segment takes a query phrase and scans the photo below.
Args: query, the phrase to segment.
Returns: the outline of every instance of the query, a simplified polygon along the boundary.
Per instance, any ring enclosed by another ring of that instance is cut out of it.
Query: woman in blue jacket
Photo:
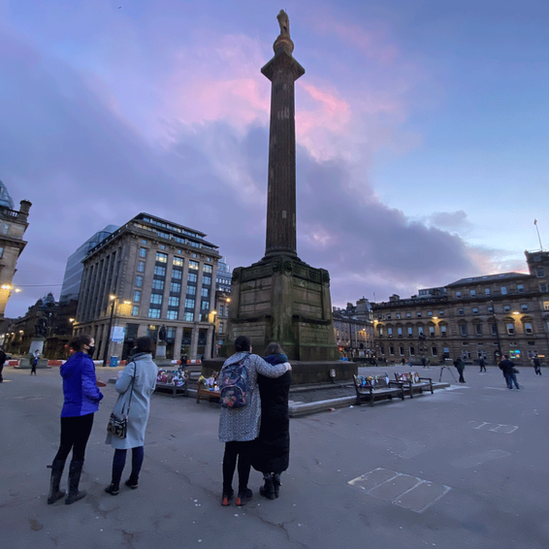
[[[94,363],[90,356],[94,350],[94,340],[90,335],[82,334],[73,341],[70,346],[75,353],[60,367],[60,373],[63,379],[64,403],[61,414],[61,429],[60,446],[51,466],[52,470],[48,504],[52,504],[64,496],[65,492],[59,488],[64,467],[67,457],[72,449],[72,458],[69,468],[69,493],[65,501],[68,505],[84,497],[86,493],[78,490],[79,482],[84,461],[86,445],[92,429],[94,414],[98,409],[100,400],[104,397],[97,387]]]

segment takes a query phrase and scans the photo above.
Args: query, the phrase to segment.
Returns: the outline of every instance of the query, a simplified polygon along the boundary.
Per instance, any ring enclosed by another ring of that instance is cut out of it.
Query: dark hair
[[[277,342],[272,342],[266,347],[264,355],[267,356],[278,354],[284,354],[284,351],[280,344],[276,343]]]
[[[509,356],[507,355],[503,355],[505,359],[509,359]]]
[[[75,351],[75,352],[79,352],[83,351],[84,345],[90,345],[92,339],[93,339],[91,335],[87,334],[82,334],[77,337],[70,342],[69,347]]]
[[[241,335],[236,338],[235,343],[235,352],[249,351],[251,346],[251,342],[248,336],[242,335]]]
[[[136,339],[135,344],[137,354],[138,353],[151,353],[151,354],[155,352],[155,344],[152,338],[147,336],[143,336]]]

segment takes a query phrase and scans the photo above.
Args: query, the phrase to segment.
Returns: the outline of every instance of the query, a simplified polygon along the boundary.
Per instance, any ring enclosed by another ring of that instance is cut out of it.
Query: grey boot
[[[266,498],[271,500],[275,499],[275,493],[273,484],[273,480],[271,474],[264,474],[264,486],[260,488],[260,495]]]
[[[47,504],[50,505],[54,503],[65,496],[65,491],[60,489],[60,483],[65,463],[65,460],[55,460],[52,462],[51,469],[52,469],[50,481],[50,490],[47,501]]]
[[[78,490],[79,483],[84,461],[72,461],[69,468],[69,493],[65,501],[67,505],[71,504],[85,497],[86,492]]]

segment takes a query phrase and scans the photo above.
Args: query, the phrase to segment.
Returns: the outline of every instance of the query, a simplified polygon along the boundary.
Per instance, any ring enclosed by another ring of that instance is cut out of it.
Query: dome
[[[6,207],[13,210],[14,208],[14,203],[6,187],[0,179],[0,207]]]

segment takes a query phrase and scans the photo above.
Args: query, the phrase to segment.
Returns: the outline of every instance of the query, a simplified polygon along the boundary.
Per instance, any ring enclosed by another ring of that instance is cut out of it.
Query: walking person
[[[482,371],[486,372],[486,369],[485,362],[484,358],[480,358],[479,363],[480,368],[480,372],[478,373],[484,372]]]
[[[103,397],[97,386],[97,382],[94,363],[90,357],[94,349],[94,338],[84,333],[71,342],[70,346],[74,353],[60,368],[60,374],[63,379],[64,404],[61,413],[61,427],[60,446],[51,466],[50,490],[47,503],[52,504],[64,497],[65,491],[60,489],[60,482],[67,457],[72,449],[72,458],[69,468],[69,493],[65,501],[66,504],[71,504],[81,499],[87,494],[83,491],[79,491],[79,483],[84,461],[86,447],[93,424],[94,414],[99,409],[99,403]]]
[[[3,381],[3,370],[5,362],[7,358],[7,356],[3,348],[1,346],[0,348],[0,383],[4,382]]]
[[[504,355],[504,359],[500,362],[499,367],[502,371],[508,387],[511,391],[513,388],[513,382],[516,389],[520,389],[519,385],[516,378],[516,371],[515,364],[510,360],[508,355]]]
[[[219,376],[222,405],[219,426],[219,440],[225,443],[223,461],[223,482],[222,505],[227,506],[234,495],[232,484],[235,470],[238,462],[238,493],[235,505],[244,506],[252,497],[252,492],[248,486],[254,440],[258,437],[261,414],[261,399],[257,379],[258,373],[271,378],[279,377],[291,369],[291,365],[287,362],[280,364],[270,364],[257,355],[253,354],[250,339],[242,334],[235,339],[235,353],[225,361]],[[228,385],[227,380],[232,379],[236,373],[241,381],[245,379],[244,383],[239,383],[239,387]],[[242,407],[234,407],[237,400]],[[228,394],[231,389],[233,394]]]
[[[37,375],[36,370],[40,356],[40,352],[36,348],[35,350],[31,355],[30,359],[31,371],[30,375],[34,374],[35,376]]]
[[[120,483],[126,460],[127,450],[132,449],[132,465],[131,474],[124,484],[131,489],[138,489],[138,481],[144,458],[144,449],[145,433],[150,412],[150,398],[155,389],[158,372],[158,368],[152,359],[156,347],[151,337],[141,337],[136,340],[132,358],[121,374],[115,385],[116,391],[120,394],[112,412],[119,417],[123,416],[121,410],[125,405],[127,412],[127,433],[125,438],[119,438],[108,432],[105,442],[115,449],[112,466],[111,484],[104,491],[114,496],[119,494]]]
[[[274,499],[278,497],[281,484],[280,475],[288,468],[290,443],[288,398],[291,381],[291,371],[287,372],[278,378],[269,378],[262,375],[257,376],[261,399],[261,420],[259,436],[255,443],[252,466],[263,474],[264,486],[260,488],[260,494],[269,499]],[[265,361],[272,365],[288,363],[288,359],[281,346],[277,343],[270,343],[265,350]]]
[[[456,368],[459,374],[459,382],[462,383],[466,383],[466,382],[463,375],[464,374],[465,364],[461,357],[459,357],[454,360],[454,365]]]
[[[533,357],[532,362],[533,366],[535,370],[536,375],[542,375],[541,368],[541,364],[538,356],[537,354]]]

